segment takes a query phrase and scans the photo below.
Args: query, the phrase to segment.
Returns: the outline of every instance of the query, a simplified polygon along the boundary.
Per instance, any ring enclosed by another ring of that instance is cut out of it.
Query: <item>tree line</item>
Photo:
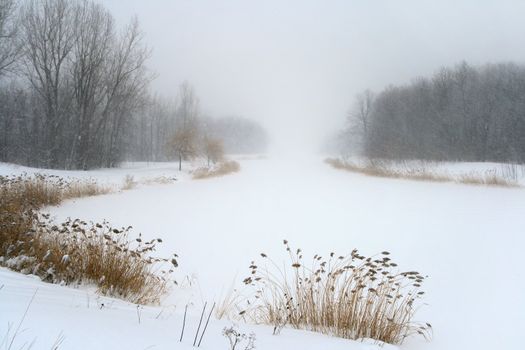
[[[347,153],[357,150],[365,157],[393,159],[414,159],[456,161],[485,161],[525,163],[525,66],[512,63],[489,64],[475,68],[464,62],[451,68],[442,68],[430,78],[419,78],[404,86],[390,86],[376,94],[368,90],[358,95],[348,119],[347,128],[337,136],[337,144],[340,150]]]
[[[200,115],[198,99],[191,85],[185,83],[180,87],[178,97],[172,101],[154,96],[149,85],[155,76],[146,65],[152,51],[147,45],[137,19],[133,18],[125,27],[118,27],[111,13],[101,5],[89,0],[0,0],[0,161],[50,168],[81,169],[117,166],[122,160],[170,160],[176,157],[186,158],[205,148],[202,144],[203,134],[212,134],[202,128],[204,118]],[[185,152],[176,151],[175,140],[183,134],[190,135],[194,139],[187,143]],[[202,143],[197,147],[197,140]]]

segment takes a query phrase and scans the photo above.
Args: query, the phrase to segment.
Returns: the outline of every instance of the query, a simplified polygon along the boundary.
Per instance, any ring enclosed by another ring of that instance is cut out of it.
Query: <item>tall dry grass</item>
[[[241,315],[245,319],[274,325],[274,333],[278,333],[286,325],[350,339],[359,339],[368,338],[392,344],[402,344],[405,339],[413,335],[420,335],[430,339],[432,329],[429,323],[422,324],[414,322],[414,317],[421,303],[424,293],[421,289],[426,277],[415,271],[400,271],[386,251],[376,256],[366,257],[353,250],[349,256],[338,256],[331,252],[327,258],[317,255],[308,260],[304,258],[300,249],[293,251],[287,241],[283,241],[289,256],[289,262],[283,267],[263,253],[259,264],[254,262],[250,265],[251,273],[243,282],[255,291]]]
[[[195,170],[193,174],[193,179],[204,179],[223,176],[240,171],[240,164],[235,161],[232,160],[228,161],[223,161],[219,163],[215,166],[211,168],[204,167]]]
[[[175,256],[171,262],[173,266],[164,273],[156,273],[160,262],[167,263],[167,259],[152,258],[151,255],[160,239],[144,242],[140,236],[133,241],[129,236],[131,227],[125,228],[113,228],[107,222],[90,224],[78,219],[56,224],[51,221],[48,215],[39,213],[39,209],[47,205],[57,205],[66,199],[107,193],[109,189],[99,186],[95,183],[75,180],[69,181],[53,176],[37,175],[32,177],[24,175],[16,177],[0,177],[0,264],[17,271],[38,275],[45,281],[56,283],[88,283],[96,285],[100,293],[125,299],[136,303],[147,304],[157,303],[168,288],[169,275],[177,263]]]
[[[137,182],[135,181],[134,176],[127,174],[129,175],[126,175],[123,181],[123,183],[121,187],[121,190],[125,191],[133,189],[137,186]]]
[[[28,232],[32,232],[39,223],[38,216],[38,210],[45,206],[59,204],[65,200],[74,198],[101,194],[110,192],[108,188],[102,187],[91,181],[86,182],[77,180],[68,181],[57,176],[37,174],[33,176],[24,175],[14,176],[0,176],[0,256],[8,256],[14,242],[23,241]]]
[[[519,187],[518,181],[504,176],[499,175],[494,171],[489,171],[484,174],[480,176],[480,175],[475,173],[463,174],[455,177],[454,181],[458,183],[472,185],[494,186],[497,187]]]
[[[26,174],[15,176],[0,176],[0,192],[2,196],[0,204],[7,205],[6,203],[23,207],[39,208],[49,205],[57,205],[66,200],[76,198],[106,194],[111,192],[111,188],[97,184],[94,180],[82,180],[74,179],[70,180],[54,175],[37,174],[30,176]]]
[[[69,284],[78,283],[90,283],[96,285],[100,294],[116,296],[138,304],[156,304],[168,289],[169,275],[172,270],[162,274],[154,274],[154,264],[168,260],[151,257],[160,239],[145,241],[140,237],[134,240],[129,237],[131,227],[125,228],[113,228],[106,222],[99,224],[89,224],[76,218],[55,226],[44,220],[32,235],[31,245],[25,253],[37,262],[28,267],[18,266],[17,269],[24,269],[28,272],[40,276],[44,281]]]
[[[519,187],[519,183],[517,178],[513,176],[501,175],[494,171],[487,171],[483,173],[477,172],[471,172],[467,174],[458,175],[442,174],[437,173],[427,168],[423,163],[417,166],[408,165],[405,163],[398,164],[403,168],[398,169],[393,166],[389,162],[375,159],[370,159],[362,163],[358,163],[350,161],[346,161],[336,158],[327,158],[324,162],[337,169],[359,173],[370,176],[400,179],[406,179],[418,181],[439,182],[450,182],[473,185],[480,185],[502,187]]]
[[[163,175],[152,177],[144,177],[138,180],[135,179],[133,175],[126,175],[120,188],[123,191],[131,190],[135,188],[139,185],[165,185],[174,183],[178,180],[174,177],[163,176]]]
[[[245,298],[237,292],[239,291],[235,287],[235,280],[234,282],[220,299],[220,301],[215,309],[214,316],[218,319],[228,318],[232,316],[232,314],[237,314],[242,311],[239,306]]]

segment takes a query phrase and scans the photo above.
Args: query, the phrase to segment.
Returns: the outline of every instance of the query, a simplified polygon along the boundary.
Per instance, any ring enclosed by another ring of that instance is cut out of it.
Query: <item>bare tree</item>
[[[105,154],[105,165],[112,167],[120,160],[117,156],[122,155],[125,138],[129,136],[125,132],[132,124],[132,112],[142,107],[147,101],[147,89],[153,76],[149,74],[145,63],[150,56],[151,51],[143,43],[144,36],[140,29],[136,16],[120,35],[110,60],[106,73],[106,100],[101,119],[96,132],[104,136],[108,145]]]
[[[197,146],[199,130],[198,120],[199,114],[199,102],[194,90],[188,82],[184,82],[179,89],[178,105],[176,115],[176,131],[169,143],[170,153],[174,154],[178,157],[179,163],[179,170],[182,170],[182,160],[194,157],[198,151],[198,144]]]
[[[357,96],[356,101],[356,109],[349,117],[357,122],[357,126],[366,138],[368,133],[370,121],[371,112],[373,105],[374,96],[373,92],[369,90],[365,90],[365,91]]]
[[[371,112],[373,107],[374,97],[373,91],[365,90],[364,92],[357,95],[354,107],[348,115],[347,118],[348,127],[344,130],[344,134],[346,134],[346,141],[348,145],[354,145],[359,148],[363,148],[363,145],[366,139],[368,139],[371,120]]]
[[[177,117],[179,121],[180,127],[185,128],[189,127],[190,128],[195,126],[197,117],[199,116],[199,101],[192,86],[190,85],[188,81],[184,81],[179,88],[179,99],[177,111]]]
[[[39,95],[41,102],[41,109],[44,119],[39,123],[44,132],[41,148],[45,150],[47,165],[54,167],[62,167],[66,166],[60,160],[60,151],[66,148],[60,135],[62,130],[65,126],[65,120],[70,104],[71,98],[69,82],[67,78],[67,70],[68,58],[74,46],[75,40],[75,19],[73,3],[66,0],[29,0],[22,11],[22,39],[24,51],[24,61],[26,69],[26,74],[33,88]]]
[[[18,24],[16,20],[16,13],[18,5],[16,0],[0,0],[0,77],[2,77],[14,64],[17,60],[20,52],[20,46],[17,40],[17,28]]]
[[[114,42],[114,22],[111,14],[99,5],[84,0],[76,7],[75,41],[72,52],[71,80],[74,102],[74,112],[75,120],[71,127],[75,129],[70,151],[70,161],[77,168],[87,168],[89,164],[89,158],[95,137],[94,132],[94,126],[102,117],[100,112],[106,99],[106,90],[105,86],[108,61]]]

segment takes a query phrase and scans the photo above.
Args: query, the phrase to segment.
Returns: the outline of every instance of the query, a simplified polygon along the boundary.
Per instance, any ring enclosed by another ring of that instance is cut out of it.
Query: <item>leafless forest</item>
[[[391,86],[378,93],[367,90],[357,96],[352,110],[348,117],[348,124],[346,129],[337,136],[337,146],[339,151],[346,154],[358,151],[370,158],[466,161],[484,161],[524,163],[525,156],[525,66],[511,63],[492,64],[479,67],[473,67],[464,62],[452,68],[442,68],[430,78],[419,78],[404,86]]]
[[[102,5],[86,0],[51,0],[35,1],[0,0],[0,161],[17,163],[40,167],[66,169],[87,169],[99,167],[112,167],[124,160],[157,160],[185,159],[210,149],[210,144],[221,143],[227,152],[263,152],[267,139],[265,130],[255,122],[237,117],[209,118],[200,113],[198,96],[189,82],[174,88],[173,96],[158,97],[149,86],[156,74],[147,68],[151,49],[145,41],[138,20],[133,17],[125,27],[117,26],[113,17]]]

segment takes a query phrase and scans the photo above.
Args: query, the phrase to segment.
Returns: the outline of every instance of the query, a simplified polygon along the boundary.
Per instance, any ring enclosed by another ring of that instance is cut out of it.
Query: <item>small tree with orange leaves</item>
[[[223,141],[219,139],[215,138],[205,138],[203,146],[203,152],[207,159],[208,166],[209,168],[211,163],[216,163],[220,161],[224,158],[224,148]]]
[[[196,139],[196,130],[193,128],[183,128],[185,129],[178,130],[171,139],[168,145],[169,151],[170,153],[178,158],[179,164],[179,171],[183,170],[182,169],[182,160],[194,158],[197,153]]]

